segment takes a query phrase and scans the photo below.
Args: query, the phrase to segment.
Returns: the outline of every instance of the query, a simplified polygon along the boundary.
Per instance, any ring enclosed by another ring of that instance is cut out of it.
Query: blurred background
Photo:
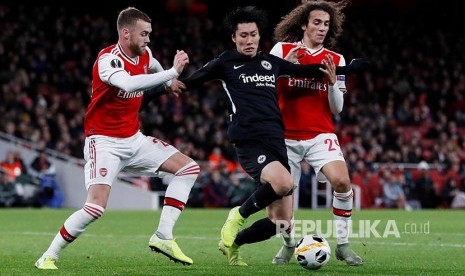
[[[275,43],[272,39],[273,28],[282,16],[298,5],[301,1],[244,1],[168,0],[164,1],[115,1],[95,7],[76,2],[64,4],[53,2],[29,3],[24,1],[0,2],[0,160],[0,207],[80,207],[85,198],[83,167],[83,118],[90,99],[91,69],[98,52],[103,48],[117,41],[116,18],[120,10],[132,5],[151,16],[153,30],[150,47],[154,55],[165,68],[170,68],[176,49],[184,49],[190,56],[190,64],[184,74],[189,74],[226,49],[234,47],[222,24],[223,17],[230,9],[242,5],[257,5],[269,12],[269,28],[262,34],[261,50],[268,52]],[[363,75],[348,78],[343,112],[335,118],[336,131],[348,165],[354,188],[357,208],[391,208],[412,209],[465,207],[465,38],[463,13],[465,4],[460,1],[351,0],[347,6],[343,35],[334,50],[343,54],[347,62],[356,57],[365,57],[372,62],[372,69]],[[163,96],[140,114],[142,132],[170,143],[200,163],[202,172],[191,194],[188,204],[193,207],[221,208],[239,205],[255,188],[254,182],[244,174],[226,137],[228,99],[219,83],[212,82],[179,98]],[[158,209],[169,176],[154,178],[138,177],[122,173],[114,185],[109,208],[126,209]],[[300,208],[325,208],[331,205],[331,187],[317,182],[311,168],[303,164],[303,173],[295,201]]]

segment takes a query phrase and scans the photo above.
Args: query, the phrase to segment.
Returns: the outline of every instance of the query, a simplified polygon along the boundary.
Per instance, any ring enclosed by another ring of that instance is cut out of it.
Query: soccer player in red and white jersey
[[[360,265],[364,262],[357,254],[350,249],[348,240],[353,202],[353,194],[348,171],[337,137],[334,132],[332,117],[343,110],[343,95],[346,91],[345,76],[335,74],[335,66],[345,66],[345,60],[343,56],[326,48],[325,45],[332,46],[341,34],[344,17],[342,10],[346,5],[346,0],[337,3],[322,1],[303,1],[303,3],[288,13],[276,27],[274,33],[274,39],[279,42],[272,48],[271,53],[277,56],[299,64],[308,64],[321,63],[325,64],[326,69],[321,69],[326,75],[322,78],[280,78],[277,83],[278,100],[285,127],[286,146],[293,179],[295,187],[299,183],[301,172],[300,162],[304,161],[309,163],[314,169],[320,181],[329,181],[334,189],[333,198],[333,211],[335,222],[337,239],[336,258],[345,261],[349,265]],[[273,260],[273,264],[287,264],[294,251],[295,242],[290,228],[290,235],[284,237],[284,244]],[[282,203],[287,206],[292,205],[292,196],[287,196]]]
[[[188,56],[184,51],[176,51],[172,69],[164,70],[158,61],[154,59],[148,47],[151,24],[151,19],[144,13],[133,7],[129,7],[120,12],[117,21],[118,43],[104,49],[98,55],[93,67],[92,94],[90,103],[84,119],[86,139],[84,148],[85,168],[85,182],[88,194],[84,207],[68,217],[48,248],[34,265],[40,269],[57,269],[56,265],[60,252],[86,230],[87,226],[102,216],[106,208],[112,184],[120,171],[124,169],[136,173],[154,175],[159,171],[167,172],[174,175],[166,191],[164,205],[157,230],[149,240],[149,247],[154,251],[162,253],[174,261],[189,265],[194,262],[183,253],[173,238],[173,228],[188,199],[190,191],[200,171],[198,164],[172,146],[156,138],[143,135],[140,131],[138,114],[144,91],[165,83],[168,92],[179,92],[183,85],[176,79],[189,61]]]

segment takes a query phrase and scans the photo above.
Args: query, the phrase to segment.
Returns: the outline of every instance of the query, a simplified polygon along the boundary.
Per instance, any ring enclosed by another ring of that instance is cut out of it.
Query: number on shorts
[[[328,151],[333,151],[337,149],[334,147],[333,146],[333,141],[334,143],[337,147],[341,147],[339,145],[339,143],[337,139],[332,140],[330,139],[325,139],[324,143],[326,144],[330,144],[328,146]]]
[[[164,146],[166,147],[170,145],[169,144],[159,139],[155,138],[153,138],[153,143],[158,143],[159,142]]]

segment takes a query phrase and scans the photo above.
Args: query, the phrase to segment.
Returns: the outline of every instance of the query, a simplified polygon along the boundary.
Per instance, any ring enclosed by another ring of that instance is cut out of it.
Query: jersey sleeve
[[[98,60],[98,71],[100,79],[104,82],[110,84],[109,80],[111,76],[118,72],[123,71],[124,71],[124,63],[122,59],[114,54],[107,53],[101,55]]]
[[[283,58],[283,49],[282,44],[283,43],[279,42],[277,43],[273,46],[273,47],[270,52],[270,54],[276,56],[280,58]]]
[[[124,63],[122,59],[114,54],[107,53],[101,55],[98,59],[98,73],[102,81],[110,85],[118,87],[128,92],[151,89],[156,86],[167,82],[170,80],[179,76],[174,67],[167,70],[163,70],[159,72],[151,74],[142,74],[130,76],[124,69]]]
[[[344,93],[347,91],[346,85],[345,82],[345,75],[337,75],[336,78],[337,85],[340,91]],[[339,62],[336,66],[341,66],[339,67],[346,66],[346,62],[344,57],[341,54]]]
[[[279,70],[279,76],[292,77],[322,77],[325,75],[318,69],[324,66],[321,64],[311,64],[305,65],[295,64],[283,59],[277,57],[273,55],[269,55],[270,61],[278,66]]]
[[[210,61],[201,68],[192,73],[190,76],[183,78],[180,79],[186,86],[188,89],[199,85],[205,82],[219,78],[219,74],[221,70],[218,70],[221,59],[218,57]]]

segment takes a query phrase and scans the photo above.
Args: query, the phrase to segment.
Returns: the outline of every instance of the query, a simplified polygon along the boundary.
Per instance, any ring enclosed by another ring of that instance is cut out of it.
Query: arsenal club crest
[[[108,171],[107,170],[106,168],[100,168],[99,172],[102,177],[105,177],[106,176]]]

